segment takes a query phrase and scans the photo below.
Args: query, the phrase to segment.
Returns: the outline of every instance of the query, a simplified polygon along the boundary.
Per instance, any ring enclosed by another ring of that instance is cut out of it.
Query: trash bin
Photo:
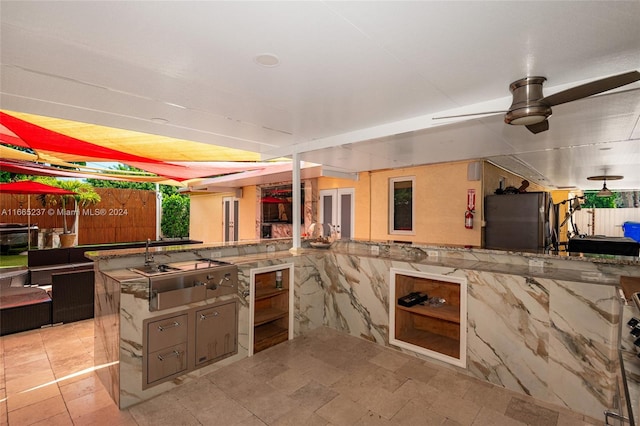
[[[640,242],[640,223],[636,222],[624,222],[623,226],[624,236],[630,238],[634,239],[635,241]]]

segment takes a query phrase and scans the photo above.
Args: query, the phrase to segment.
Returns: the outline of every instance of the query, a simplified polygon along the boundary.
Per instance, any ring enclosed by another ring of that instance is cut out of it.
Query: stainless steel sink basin
[[[181,271],[181,269],[165,264],[155,265],[157,264],[152,264],[137,268],[131,268],[132,271],[148,276],[161,274],[169,272],[174,272]]]

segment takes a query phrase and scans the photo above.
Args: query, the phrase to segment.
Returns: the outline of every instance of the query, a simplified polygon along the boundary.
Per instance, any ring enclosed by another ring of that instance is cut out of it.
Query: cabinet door
[[[219,359],[237,352],[237,336],[238,332],[237,321],[237,302],[231,302],[196,311],[196,366],[211,361]]]

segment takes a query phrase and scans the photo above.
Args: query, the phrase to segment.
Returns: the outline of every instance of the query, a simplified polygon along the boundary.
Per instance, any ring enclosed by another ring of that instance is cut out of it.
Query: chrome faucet
[[[154,259],[152,254],[150,254],[149,249],[151,241],[149,237],[146,242],[145,255],[145,266],[148,266],[153,263]]]

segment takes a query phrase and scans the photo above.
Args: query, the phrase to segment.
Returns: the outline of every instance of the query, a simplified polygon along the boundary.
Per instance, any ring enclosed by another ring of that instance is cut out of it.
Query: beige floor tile
[[[506,416],[502,413],[492,410],[487,407],[482,407],[480,411],[477,415],[473,421],[473,426],[493,426],[497,425],[504,426],[524,426],[527,424]]]
[[[337,396],[338,393],[327,387],[314,381],[312,381],[289,395],[291,399],[295,401],[299,406],[311,411],[314,411],[327,403]]]
[[[396,371],[409,362],[411,358],[405,355],[398,352],[394,352],[390,350],[386,350],[371,358],[370,362],[388,370],[392,371]]]
[[[511,401],[506,410],[505,415],[512,418],[532,426],[539,426],[556,425],[558,421],[559,413],[557,412],[525,400],[515,397]]]
[[[457,393],[441,392],[439,396],[431,403],[431,410],[462,425],[471,425],[473,421],[480,411],[481,406],[469,401],[461,403],[461,399]]]
[[[67,358],[52,360],[51,363],[51,367],[57,379],[59,379],[93,368],[93,358],[86,354],[79,354]]]
[[[0,425],[4,426],[4,425],[8,424],[7,404],[6,402],[2,401],[0,401]]]
[[[348,398],[341,395],[339,395],[333,399],[315,412],[332,424],[341,426],[344,425],[352,425],[369,412],[367,411],[369,410]]]
[[[603,424],[603,420],[596,421],[595,419],[589,419],[579,415],[577,413],[573,415],[565,413],[559,413],[557,425],[560,426],[582,426],[601,425]]]
[[[176,424],[187,425],[199,425],[198,420],[185,408],[178,402],[175,396],[165,393],[155,398],[134,406],[128,410],[136,422],[141,426],[176,425]]]
[[[94,373],[84,377],[77,381],[71,382],[64,381],[58,382],[59,388],[65,402],[68,402],[86,395],[87,394],[96,392],[98,390],[103,389],[103,387],[96,375]]]
[[[292,369],[289,369],[284,372],[274,377],[266,382],[269,385],[279,390],[285,394],[290,394],[296,391],[311,382],[311,378],[304,376],[297,371]]]
[[[7,399],[7,405],[9,410],[11,411],[34,404],[40,401],[55,397],[61,395],[57,384],[53,383],[46,386],[27,391],[20,392],[10,395]]]
[[[303,375],[308,378],[316,381],[326,386],[330,386],[335,383],[346,375],[346,372],[330,365],[322,361],[319,361],[319,364],[314,364],[313,367],[304,372]]]
[[[266,423],[262,422],[259,418],[254,415],[237,424],[237,426],[266,426]]]
[[[301,407],[297,407],[275,420],[270,426],[298,426],[302,425],[307,426],[327,426],[328,421],[312,411],[303,405]]]
[[[378,366],[370,363],[366,363],[358,369],[345,376],[330,386],[334,390],[344,396],[356,401],[361,398],[363,394],[369,391],[374,385],[372,383],[372,378],[382,369]]]
[[[216,405],[230,398],[223,392],[214,384],[208,380],[200,378],[202,379],[187,384],[181,387],[179,392],[175,394],[177,401],[185,408],[194,414],[200,410]]]
[[[470,386],[463,397],[465,401],[470,401],[499,413],[504,414],[508,405],[510,402],[513,395],[511,391],[506,390],[493,385],[475,380],[470,382]]]
[[[248,396],[237,399],[238,402],[264,422],[269,424],[284,415],[291,410],[299,406],[294,400],[277,390],[272,388],[272,392],[265,392],[261,391]]]
[[[387,419],[385,417],[370,411],[358,420],[353,426],[389,426],[395,424]]]
[[[245,420],[254,416],[250,411],[237,402],[227,397],[223,397],[216,400],[214,404],[201,405],[198,409],[190,410],[191,414],[203,425],[214,425],[218,424],[223,425],[235,425]]]
[[[53,373],[50,369],[49,371],[32,374],[12,380],[6,382],[6,387],[7,395],[9,396],[18,392],[30,389],[56,381]]]
[[[403,385],[408,379],[403,375],[401,375],[380,367],[368,375],[363,382],[365,386],[372,389],[375,388],[380,388],[393,393]]]
[[[7,356],[15,352],[22,352],[30,348],[41,346],[43,345],[39,330],[32,330],[30,331],[13,334],[6,336],[0,337],[3,345],[5,356]]]
[[[74,424],[68,412],[64,412],[49,418],[45,419],[35,423],[31,426],[73,426]]]
[[[394,424],[411,426],[422,425],[428,426],[435,425],[442,425],[446,418],[446,417],[439,414],[430,409],[430,405],[425,404],[412,400],[396,413],[391,420]]]
[[[394,392],[395,395],[412,400],[424,406],[430,406],[433,401],[441,392],[440,390],[433,387],[428,384],[418,380],[408,379]]]
[[[8,412],[8,416],[9,424],[14,425],[28,425],[52,418],[58,415],[66,412],[66,407],[62,398],[59,394],[58,396],[37,402],[37,403]]]
[[[15,366],[9,364],[5,370],[5,381],[12,381],[24,377],[31,375],[38,374],[42,374],[44,375],[51,372],[51,368],[46,358],[42,360],[31,361],[31,362]]]
[[[427,383],[432,379],[438,374],[440,370],[429,365],[423,361],[416,359],[412,359],[396,370],[395,373],[402,376]]]
[[[359,399],[358,403],[366,408],[371,412],[381,416],[386,419],[390,419],[410,401],[410,399],[395,394],[381,388],[376,388]]]
[[[82,416],[73,420],[75,426],[137,426],[137,423],[128,411],[122,411],[117,408],[115,404],[113,404]]]
[[[459,397],[463,397],[471,386],[472,380],[466,377],[455,374],[445,370],[442,370],[427,383],[437,389],[450,394],[454,394]]]
[[[86,394],[78,398],[66,402],[69,413],[74,420],[90,414],[107,407],[116,407],[115,403],[105,389],[101,389],[95,392]]]

